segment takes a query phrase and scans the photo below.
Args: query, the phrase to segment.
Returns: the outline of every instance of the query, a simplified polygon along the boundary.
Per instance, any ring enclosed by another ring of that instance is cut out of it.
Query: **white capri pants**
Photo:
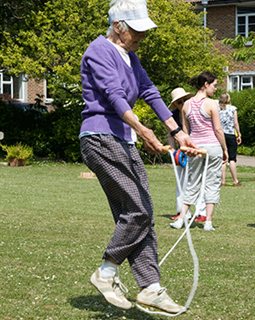
[[[176,185],[176,213],[180,213],[182,209],[183,203],[183,197],[187,186],[188,180],[188,171],[190,158],[187,163],[186,167],[176,166],[177,173],[180,184],[182,190],[179,190],[178,185]],[[204,200],[203,200],[196,204],[195,214],[198,216],[199,215],[206,216],[206,206]]]
[[[211,203],[215,204],[219,203],[220,199],[221,173],[222,175],[222,160],[223,156],[222,149],[220,145],[200,145],[199,148],[205,148],[207,151],[209,156],[207,172],[206,177],[205,187],[204,198],[206,204]],[[203,173],[205,164],[205,158],[193,157],[195,158],[190,158],[189,164],[188,177],[188,181],[186,189],[184,193],[183,203],[190,205],[196,204],[201,191],[202,177]]]

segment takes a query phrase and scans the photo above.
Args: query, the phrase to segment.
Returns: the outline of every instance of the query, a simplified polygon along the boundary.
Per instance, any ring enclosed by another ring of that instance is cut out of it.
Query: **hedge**
[[[61,160],[73,162],[81,161],[79,142],[78,136],[81,122],[81,115],[82,107],[80,103],[72,104],[67,107],[59,107],[53,112],[43,112],[43,109],[38,110],[32,105],[24,110],[10,103],[5,103],[0,101],[0,131],[3,131],[5,135],[3,143],[7,145],[12,145],[20,142],[32,147],[36,158],[49,158],[55,160]],[[250,89],[231,93],[232,104],[237,106],[239,122],[241,130],[243,143],[239,149],[251,155],[255,155],[255,90]],[[154,131],[156,135],[163,144],[167,143],[167,133],[165,127],[159,120],[151,109],[143,101],[138,101],[134,110],[141,122]],[[138,140],[137,146],[145,163],[168,162],[169,160],[167,156],[155,156],[150,154],[144,149],[142,141]]]

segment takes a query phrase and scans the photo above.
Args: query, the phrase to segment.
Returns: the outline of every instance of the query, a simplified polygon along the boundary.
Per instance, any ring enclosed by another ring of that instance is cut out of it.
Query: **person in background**
[[[197,90],[196,95],[185,102],[182,110],[183,128],[185,132],[190,132],[190,136],[199,148],[205,148],[209,156],[208,167],[206,174],[205,188],[204,197],[206,205],[206,221],[204,225],[204,231],[210,231],[215,230],[212,224],[213,215],[215,204],[219,203],[220,197],[221,176],[222,164],[222,160],[227,161],[228,157],[224,134],[221,125],[218,107],[216,101],[211,98],[217,89],[217,80],[215,75],[207,71],[205,71],[191,79],[191,83]],[[175,222],[170,224],[173,228],[180,229],[184,223],[184,218],[190,206],[196,204],[201,191],[202,177],[205,166],[205,158],[194,157],[190,159],[189,164],[188,182],[184,194],[183,201],[183,205],[180,217]]]
[[[242,142],[241,138],[241,134],[238,119],[237,108],[231,104],[230,96],[228,93],[224,93],[219,97],[220,117],[221,123],[224,133],[227,146],[228,154],[228,159],[229,167],[233,182],[233,186],[240,186],[241,184],[237,177],[236,160],[237,162],[237,149],[238,145]],[[227,164],[223,164],[222,169],[222,177],[221,182],[224,186],[226,182],[226,172]]]
[[[182,128],[182,109],[185,101],[193,96],[191,93],[187,92],[181,87],[178,87],[171,91],[171,95],[172,99],[170,106],[169,106],[173,114],[173,117],[178,125]],[[186,187],[188,176],[187,174],[188,172],[187,168],[183,168],[177,165],[176,167],[181,187],[183,188],[181,193],[176,185],[176,214],[169,217],[172,220],[176,220],[179,218],[182,206],[183,193]],[[195,218],[195,222],[202,222],[206,221],[206,207],[203,201],[200,205],[196,206],[196,210],[195,214],[198,216]],[[179,146],[178,145],[171,135],[169,133],[168,138],[169,144],[176,150]],[[191,214],[188,210],[187,217],[190,218]],[[188,167],[188,162],[187,165]]]
[[[166,288],[162,287],[160,281],[160,272],[158,263],[157,240],[154,226],[153,207],[145,167],[133,140],[131,134],[131,127],[143,141],[147,149],[155,153],[161,153],[164,148],[151,129],[144,126],[134,114],[132,109],[137,99],[142,99],[151,107],[180,146],[184,145],[195,148],[189,136],[181,130],[173,118],[172,114],[162,99],[159,92],[148,76],[135,52],[146,35],[146,31],[157,27],[148,15],[146,1],[138,0],[115,0],[110,2],[109,17],[110,26],[106,36],[101,35],[91,43],[83,55],[81,66],[82,89],[85,106],[82,112],[82,122],[80,132],[81,155],[86,166],[95,173],[106,195],[115,223],[115,229],[112,237],[103,255],[103,263],[91,276],[90,281],[109,303],[124,309],[130,309],[132,305],[125,295],[127,292],[118,275],[119,266],[127,259],[140,290],[136,302],[171,313],[182,311],[183,307],[175,303],[166,292]],[[195,155],[198,151],[189,149],[189,155]]]

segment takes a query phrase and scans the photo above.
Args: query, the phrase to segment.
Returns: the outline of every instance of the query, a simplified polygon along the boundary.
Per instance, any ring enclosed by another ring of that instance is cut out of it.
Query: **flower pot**
[[[25,160],[23,159],[19,159],[15,158],[10,160],[9,161],[9,166],[13,167],[24,166],[25,164]]]
[[[31,159],[33,155],[33,151],[32,147],[19,143],[15,144],[17,145],[4,145],[0,144],[0,146],[7,154],[5,158],[8,162],[8,165],[12,167],[20,166],[24,166],[25,165],[27,160]]]

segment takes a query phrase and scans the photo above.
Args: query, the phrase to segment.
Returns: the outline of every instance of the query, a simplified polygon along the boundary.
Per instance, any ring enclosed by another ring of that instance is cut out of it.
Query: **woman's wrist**
[[[176,137],[174,136],[182,130],[179,126],[174,130],[172,132],[171,130],[170,134],[172,137]]]

